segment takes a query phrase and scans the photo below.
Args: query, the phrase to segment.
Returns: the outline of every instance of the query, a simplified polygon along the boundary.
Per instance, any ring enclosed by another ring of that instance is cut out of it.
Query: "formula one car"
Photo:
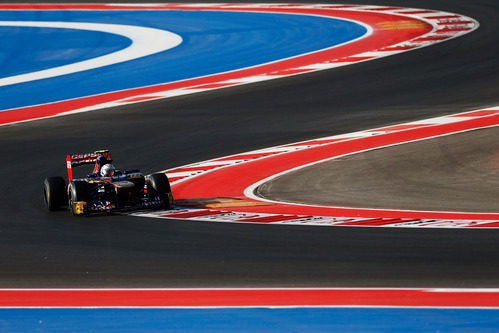
[[[173,203],[173,197],[167,176],[163,173],[157,173],[146,176],[138,170],[132,170],[122,171],[116,170],[112,164],[111,153],[107,150],[101,150],[93,153],[70,155],[66,158],[68,178],[68,185],[63,177],[47,177],[44,181],[44,194],[45,204],[48,210],[53,211],[68,206],[73,215],[88,215],[92,213],[107,213],[140,209],[157,208],[169,209]],[[73,168],[89,164],[95,164],[93,172],[84,178],[73,178]]]

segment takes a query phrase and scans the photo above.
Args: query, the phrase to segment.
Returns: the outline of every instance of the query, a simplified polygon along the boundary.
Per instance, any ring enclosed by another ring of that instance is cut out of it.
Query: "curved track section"
[[[464,35],[476,29],[479,25],[474,19],[454,13],[398,7],[352,5],[234,4],[201,4],[141,5],[92,4],[88,5],[40,5],[36,7],[41,20],[58,18],[71,11],[75,19],[85,21],[102,20],[115,22],[132,36],[141,28],[122,24],[128,22],[128,12],[132,10],[135,20],[145,25],[154,24],[155,29],[142,28],[145,38],[154,40],[153,52],[147,48],[145,54],[157,53],[168,35],[168,44],[178,45],[180,36],[156,28],[171,29],[185,36],[183,44],[177,49],[151,58],[147,61],[131,61],[119,67],[107,67],[109,59],[127,50],[82,62],[90,62],[95,69],[91,75],[78,75],[54,79],[38,84],[29,82],[28,78],[43,79],[39,72],[4,78],[6,84],[28,83],[3,92],[6,98],[0,106],[0,125],[26,121],[182,95],[334,68],[416,49]],[[0,7],[8,18],[12,11],[23,18],[34,15],[25,6],[5,5]],[[69,74],[73,72],[61,70],[69,67],[74,68],[77,63],[40,72]],[[63,89],[53,96],[45,92],[70,83],[74,85],[73,89]],[[26,101],[15,96],[32,91],[38,95]],[[92,23],[72,23],[73,28],[77,26],[92,26]],[[169,36],[178,36],[172,44]],[[102,31],[106,31],[105,25],[100,25]]]
[[[178,205],[217,209],[191,210],[182,210],[170,212],[158,212],[142,215],[151,217],[196,219],[226,222],[269,223],[352,226],[453,227],[476,227],[495,228],[499,226],[499,213],[447,212],[437,208],[435,212],[388,209],[368,209],[370,202],[365,202],[366,206],[352,209],[330,205],[318,206],[316,202],[308,205],[295,203],[290,200],[276,200],[264,199],[255,193],[266,193],[262,189],[276,178],[308,167],[317,179],[323,178],[323,173],[317,171],[312,167],[318,164],[351,155],[413,142],[459,133],[492,127],[499,125],[499,108],[480,110],[408,123],[279,146],[220,158],[167,171],[173,182],[173,190],[177,198]],[[495,212],[497,208],[496,202],[497,190],[489,185],[492,195],[490,212]],[[438,182],[438,175],[433,174],[426,178],[426,182]],[[294,202],[298,201],[303,187],[297,187],[295,191]],[[495,151],[494,146],[485,148],[487,154],[494,158]],[[403,190],[410,192],[415,191],[407,180]],[[455,160],[442,161],[449,168],[455,167]],[[478,185],[472,184],[467,190],[472,192]],[[470,206],[477,197],[469,196]],[[334,198],[336,194],[332,190],[327,196]],[[390,184],[385,183],[386,189],[391,190]],[[496,167],[491,164],[492,174]],[[360,192],[358,196],[362,197],[364,193]],[[488,182],[495,182],[493,177]],[[476,205],[482,204],[479,200]]]
[[[468,132],[364,153],[338,159],[300,170],[264,184],[258,188],[258,195],[274,200],[288,202],[302,202],[313,205],[355,207],[398,208],[408,210],[432,210],[482,212],[493,212],[499,210],[499,190],[497,174],[499,167],[499,141],[499,126],[474,132]]]
[[[423,1],[404,1],[404,5],[460,13],[480,21],[480,28],[471,34],[426,48],[370,62],[278,80],[208,92],[202,94],[111,108],[101,111],[2,127],[0,132],[1,150],[4,177],[0,180],[2,190],[0,208],[2,215],[0,238],[1,285],[7,287],[38,287],[223,286],[387,286],[486,287],[497,286],[498,267],[497,232],[493,230],[467,230],[323,228],[222,224],[115,216],[78,220],[62,212],[47,214],[43,206],[40,187],[43,176],[64,173],[63,156],[75,150],[86,151],[105,146],[113,151],[113,156],[122,168],[137,167],[148,172],[263,148],[467,111],[497,106],[497,37],[496,2],[492,0],[475,2],[447,0]],[[375,5],[392,6],[392,1],[369,1]]]

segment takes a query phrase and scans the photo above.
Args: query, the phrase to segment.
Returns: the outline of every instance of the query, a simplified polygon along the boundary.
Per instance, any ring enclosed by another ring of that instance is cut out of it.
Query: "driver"
[[[110,163],[103,165],[101,168],[100,175],[103,177],[111,177],[115,175],[116,170],[113,164],[108,164]]]

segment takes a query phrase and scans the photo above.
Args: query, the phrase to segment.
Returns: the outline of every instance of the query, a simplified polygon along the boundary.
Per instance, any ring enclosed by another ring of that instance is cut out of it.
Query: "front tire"
[[[88,183],[84,181],[76,181],[70,183],[69,190],[69,206],[71,211],[73,215],[88,215],[87,203],[89,199],[89,190]],[[79,207],[77,203],[82,203]]]
[[[44,183],[44,199],[45,205],[49,211],[55,211],[66,205],[67,200],[66,187],[66,183],[63,177],[56,176],[58,177],[49,177],[45,178]]]
[[[147,188],[149,197],[152,199],[159,196],[163,200],[165,209],[170,209],[173,202],[173,196],[171,191],[171,187],[167,176],[163,173],[157,173],[151,174],[148,178],[148,184]]]

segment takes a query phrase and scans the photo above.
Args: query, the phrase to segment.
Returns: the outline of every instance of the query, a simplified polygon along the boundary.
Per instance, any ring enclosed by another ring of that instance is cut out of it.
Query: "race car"
[[[100,150],[93,153],[68,155],[66,159],[68,182],[61,176],[44,178],[44,199],[47,210],[52,211],[59,210],[67,206],[73,215],[87,215],[95,213],[108,213],[153,208],[170,209],[174,201],[169,181],[165,173],[156,173],[146,176],[138,170],[129,170],[121,171],[114,168],[109,150]],[[73,178],[73,168],[94,163],[93,172],[84,178]]]

